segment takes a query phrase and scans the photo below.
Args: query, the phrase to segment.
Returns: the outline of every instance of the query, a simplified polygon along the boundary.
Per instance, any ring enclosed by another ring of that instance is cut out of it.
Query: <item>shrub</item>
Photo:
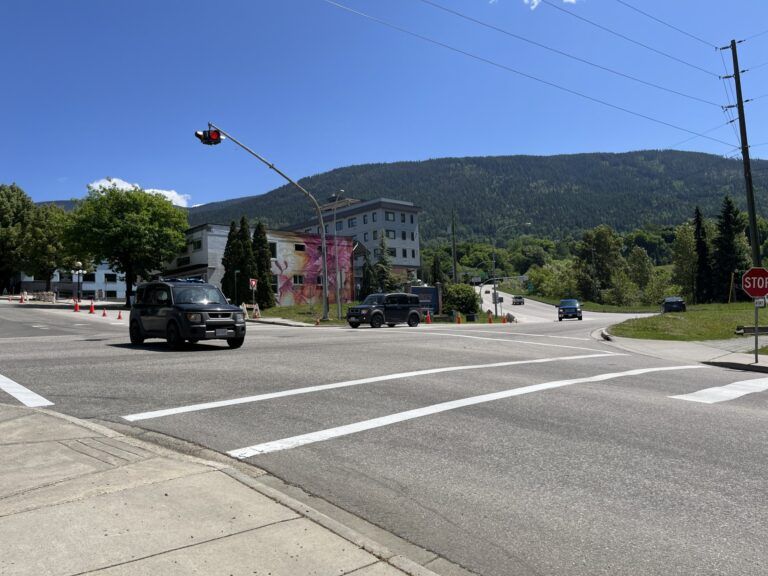
[[[445,286],[443,297],[443,307],[445,311],[455,310],[465,314],[473,314],[478,312],[479,306],[479,297],[476,293],[474,288],[466,284],[452,284]]]

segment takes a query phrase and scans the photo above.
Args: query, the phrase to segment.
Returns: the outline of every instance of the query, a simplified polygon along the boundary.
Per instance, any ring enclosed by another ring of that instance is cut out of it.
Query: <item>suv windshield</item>
[[[370,305],[381,304],[385,296],[381,294],[369,294],[362,303],[362,304],[366,305]]]
[[[223,295],[220,290],[212,286],[177,286],[173,288],[175,304],[227,304],[226,298]]]
[[[560,306],[574,307],[578,307],[580,305],[579,304],[578,300],[572,299],[565,299],[560,301]]]

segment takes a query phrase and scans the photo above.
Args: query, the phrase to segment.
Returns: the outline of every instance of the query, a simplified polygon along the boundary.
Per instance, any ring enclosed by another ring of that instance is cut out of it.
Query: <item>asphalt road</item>
[[[238,456],[381,527],[485,576],[531,575],[760,574],[768,573],[768,459],[765,451],[768,392],[751,394],[708,405],[673,397],[760,376],[628,354],[590,335],[620,317],[585,313],[583,321],[557,322],[554,308],[527,301],[514,309],[518,324],[421,325],[417,328],[293,328],[251,324],[244,347],[231,351],[220,341],[171,352],[162,341],[149,340],[142,346],[129,346],[125,322],[93,315],[0,304],[0,374],[54,403],[49,408],[77,416],[143,427]],[[0,402],[18,403],[17,399],[0,389]]]

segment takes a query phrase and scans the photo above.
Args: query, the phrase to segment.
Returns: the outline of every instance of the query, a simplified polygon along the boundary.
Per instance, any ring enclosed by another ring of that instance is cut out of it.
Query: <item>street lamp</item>
[[[336,285],[337,317],[340,320],[342,316],[342,309],[340,295],[340,281],[341,276],[338,257],[338,249],[336,215],[336,211],[339,200],[344,193],[343,188],[338,193],[333,195],[334,201],[333,208],[334,258],[335,265]]]
[[[493,265],[492,275],[493,277],[493,292],[494,312],[494,316],[498,318],[498,293],[497,289],[496,266],[496,245],[500,232],[503,230],[517,225],[517,223],[508,223],[496,229],[493,241],[493,253],[492,251]]]
[[[222,135],[229,139],[262,162],[269,168],[276,172],[290,183],[297,187],[313,204],[317,212],[320,229],[322,257],[323,293],[323,320],[328,320],[328,293],[327,282],[328,278],[327,271],[327,254],[326,237],[321,208],[315,197],[295,181],[289,177],[274,165],[218,127],[209,122],[209,128],[207,137],[204,131],[195,135],[205,144],[212,144],[210,133],[215,130],[218,134],[215,143],[220,143]]]
[[[76,261],[74,264],[75,268],[71,272],[75,280],[75,294],[74,296],[77,301],[80,301],[82,296],[82,281],[83,275],[82,262]]]
[[[236,306],[238,305],[237,300],[237,277],[241,270],[237,269],[235,270],[234,271],[234,295],[233,293],[234,299],[234,303]]]

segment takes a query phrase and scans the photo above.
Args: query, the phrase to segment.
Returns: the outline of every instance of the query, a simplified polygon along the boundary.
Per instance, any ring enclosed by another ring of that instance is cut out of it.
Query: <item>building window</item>
[[[190,264],[190,257],[188,256],[183,256],[185,257],[181,257],[177,258],[177,266],[179,267],[184,266]]]
[[[84,275],[83,273],[82,281],[85,282],[95,282],[95,273],[85,273]]]
[[[202,246],[202,241],[200,240],[194,240],[191,242],[193,249],[193,251],[196,251],[201,250]]]
[[[415,259],[416,257],[415,253],[415,249],[412,249],[411,252],[412,258]]]
[[[372,220],[372,222],[376,222],[377,220],[377,213],[375,212],[371,214]]]
[[[395,216],[394,212],[386,211],[385,214],[385,220],[388,221],[395,221]]]
[[[414,216],[412,213],[410,216],[410,223],[413,224],[414,224]]]
[[[369,234],[368,232],[364,232],[363,239],[364,242],[367,242],[369,239]]]
[[[295,251],[299,252],[303,252],[306,251],[306,246],[303,244],[294,244],[294,247]]]
[[[347,225],[349,228],[356,227],[356,218],[352,217],[353,218],[349,218],[347,222]]]
[[[394,230],[386,230],[386,237],[390,239],[395,239],[396,237],[396,231]]]
[[[407,240],[406,231],[402,231],[401,234],[401,239],[403,240]]]
[[[117,274],[113,273],[106,273],[105,276],[105,283],[113,283],[117,282]]]
[[[337,222],[336,220],[335,229],[336,231],[340,231],[343,230],[343,220],[338,220]]]
[[[316,278],[316,283],[318,286],[322,286],[323,282],[323,277],[320,275],[319,274]]]
[[[401,223],[405,223],[406,221],[406,217],[405,213],[401,213]]]
[[[367,224],[368,222],[368,217],[367,215],[363,215],[363,224]]]
[[[396,249],[394,248],[387,248],[387,254],[392,257],[396,257]]]
[[[319,234],[321,233],[321,230],[319,224],[316,229],[316,233]]]
[[[304,276],[302,275],[293,275],[293,285],[295,286],[299,285],[299,286],[304,284]]]
[[[407,258],[407,251],[404,247],[402,250],[402,258]]]
[[[373,252],[374,253],[374,257],[379,257],[381,253],[380,249],[379,248],[375,248]]]
[[[373,233],[373,240],[377,240],[378,238],[378,230],[374,230]]]
[[[278,292],[278,276],[274,274],[271,274],[270,284],[271,290],[272,288],[273,293],[277,294]]]
[[[117,296],[117,292],[113,290],[106,290],[105,292],[106,298],[116,298]]]
[[[413,232],[411,232],[411,241],[415,241],[415,233]]]
[[[269,242],[268,244],[269,246],[270,258],[276,258],[276,242]]]

